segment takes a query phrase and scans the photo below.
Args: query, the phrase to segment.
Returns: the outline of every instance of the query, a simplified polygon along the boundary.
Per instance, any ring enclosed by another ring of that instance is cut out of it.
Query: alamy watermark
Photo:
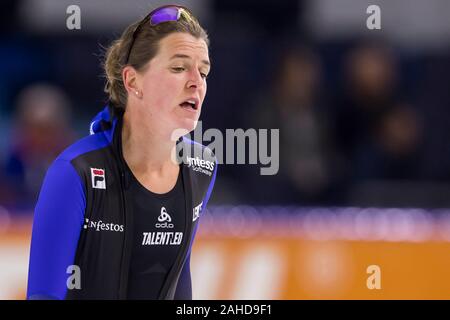
[[[217,128],[211,128],[203,132],[202,127],[202,122],[198,121],[196,128],[189,134],[188,138],[206,146],[210,149],[215,156],[218,164],[261,164],[260,175],[274,175],[278,173],[279,167],[279,129],[256,129],[252,128],[244,130],[240,128],[236,129],[226,129],[225,134]],[[179,163],[184,160],[190,165],[194,164],[201,167],[206,170],[212,169],[213,165],[207,159],[212,160],[212,156],[207,154],[199,154],[200,148],[190,148],[188,145],[178,144],[174,154],[174,160]],[[172,134],[172,139],[175,140],[181,136],[185,136],[189,133],[184,129],[177,129]]]
[[[370,14],[366,21],[366,25],[369,30],[381,29],[381,10],[379,6],[377,5],[371,5],[367,7],[366,14]]]
[[[69,265],[66,270],[66,273],[70,275],[67,279],[66,284],[68,289],[71,290],[75,290],[73,289],[80,290],[81,288],[81,271],[79,266],[75,265]]]
[[[81,28],[81,10],[79,6],[77,5],[71,5],[67,7],[66,12],[69,15],[66,20],[66,27],[70,30],[80,30]]]
[[[370,274],[366,281],[366,285],[369,290],[372,290],[377,289],[377,290],[381,289],[381,268],[377,265],[369,265],[366,270],[367,274]]]

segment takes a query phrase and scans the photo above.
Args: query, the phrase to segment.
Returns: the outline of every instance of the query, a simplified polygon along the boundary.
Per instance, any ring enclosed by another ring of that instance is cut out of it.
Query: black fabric
[[[164,194],[156,194],[147,189],[131,174],[130,190],[133,195],[134,231],[128,287],[128,299],[157,299],[168,272],[174,263],[180,249],[184,234],[186,220],[185,207],[185,196],[183,188],[181,167],[176,184],[170,191]]]

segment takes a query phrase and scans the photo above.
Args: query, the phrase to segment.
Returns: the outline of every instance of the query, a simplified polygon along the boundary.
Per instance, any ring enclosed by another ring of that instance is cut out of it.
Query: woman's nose
[[[187,87],[190,88],[194,87],[197,88],[201,88],[201,87],[203,84],[203,79],[198,71],[194,71],[190,73],[190,75],[189,79],[187,83]]]

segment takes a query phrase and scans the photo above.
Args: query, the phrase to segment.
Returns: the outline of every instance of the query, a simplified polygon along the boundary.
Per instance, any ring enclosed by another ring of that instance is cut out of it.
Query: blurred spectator
[[[421,161],[422,131],[422,123],[416,111],[410,106],[406,104],[398,104],[384,114],[375,128],[372,139],[362,146],[356,151],[354,167],[354,174],[355,180],[378,179],[395,180],[406,179],[419,179],[421,173],[419,169]]]
[[[382,164],[373,162],[384,160],[372,158],[374,152],[379,151],[380,144],[374,142],[380,139],[381,122],[386,122],[387,116],[398,102],[398,77],[399,72],[395,56],[391,48],[381,43],[374,43],[361,43],[348,53],[345,60],[343,76],[344,78],[342,90],[336,100],[336,105],[334,121],[337,144],[340,154],[344,160],[340,163],[341,167],[334,169],[342,173],[342,177],[340,189],[345,190],[350,188],[355,179],[374,177],[377,166],[379,170]]]
[[[307,47],[290,48],[283,53],[276,68],[276,72],[271,88],[255,99],[256,105],[252,108],[249,120],[256,128],[275,128],[280,130],[280,170],[277,176],[270,178],[264,189],[268,188],[263,197],[267,200],[267,194],[271,194],[274,202],[279,201],[303,203],[310,203],[320,200],[330,183],[329,161],[330,153],[329,147],[330,143],[327,128],[327,120],[324,108],[323,94],[320,89],[321,71],[321,62],[318,56]],[[255,184],[267,178],[260,177],[253,177]]]
[[[4,186],[0,188],[0,203],[19,209],[29,209],[33,207],[47,168],[60,152],[75,139],[70,123],[70,108],[68,100],[64,93],[58,88],[48,85],[38,84],[26,88],[20,93],[17,99],[15,117],[10,139],[11,146],[3,168],[3,182]]]
[[[388,48],[378,44],[362,44],[350,52],[347,57],[344,73],[344,87],[340,97],[338,99],[336,123],[337,137],[340,149],[343,151],[345,156],[352,162],[356,150],[361,146],[367,143],[371,139],[375,129],[384,113],[393,107],[396,99],[397,77],[397,66],[393,54]]]

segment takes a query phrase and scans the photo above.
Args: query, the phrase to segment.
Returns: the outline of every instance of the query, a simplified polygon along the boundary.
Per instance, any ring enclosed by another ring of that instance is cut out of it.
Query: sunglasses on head
[[[126,64],[128,64],[129,59],[137,34],[140,29],[147,21],[151,26],[155,26],[161,23],[172,21],[178,21],[183,14],[186,17],[194,17],[191,11],[185,7],[177,5],[168,5],[157,8],[149,13],[138,25],[133,32],[132,36],[132,40],[126,57]]]

